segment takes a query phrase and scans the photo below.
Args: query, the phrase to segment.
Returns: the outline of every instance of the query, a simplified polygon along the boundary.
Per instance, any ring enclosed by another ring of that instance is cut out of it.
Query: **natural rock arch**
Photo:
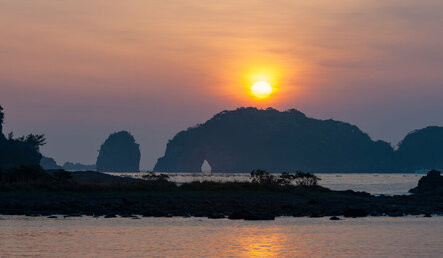
[[[216,115],[205,123],[178,133],[173,139],[168,142],[165,155],[159,159],[154,169],[155,171],[176,172],[199,172],[203,161],[207,160],[212,166],[212,172],[249,172],[254,169],[264,169],[271,172],[302,170],[313,172],[371,172],[391,169],[393,150],[389,143],[381,141],[372,141],[369,136],[361,131],[355,126],[343,122],[331,120],[319,120],[307,117],[302,113],[296,110],[290,110],[283,112],[272,109],[261,110],[254,108],[242,108],[232,111],[224,111]]]
[[[201,167],[200,171],[204,173],[211,173],[212,171],[212,167],[209,162],[210,161],[204,160],[201,166]]]

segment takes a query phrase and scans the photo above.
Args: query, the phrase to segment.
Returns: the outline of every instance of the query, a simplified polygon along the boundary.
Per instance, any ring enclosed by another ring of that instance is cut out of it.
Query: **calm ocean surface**
[[[343,173],[339,174],[315,174],[321,178],[319,184],[333,190],[345,190],[364,191],[375,195],[383,194],[387,195],[408,194],[408,190],[416,186],[420,178],[426,174],[401,174],[397,173],[387,174],[378,174],[372,173],[368,174],[360,173]],[[215,173],[211,174],[193,173],[166,173],[170,178],[170,180],[179,184],[188,182],[199,181],[236,182],[234,181],[241,182],[249,181],[250,175],[246,173],[240,173],[236,174],[232,173]],[[130,177],[141,178],[145,173],[107,173],[113,175],[126,176]]]
[[[60,218],[56,219],[15,216],[0,216],[0,257],[30,256],[49,257],[443,257],[443,217],[424,218],[420,217],[402,217],[398,218],[382,217],[352,218],[339,221],[331,221],[327,218],[296,218],[288,217],[278,218],[274,221],[234,221],[225,219],[215,220],[200,218],[143,218],[139,219],[117,218],[108,219],[87,217],[77,218]]]
[[[331,221],[327,218],[298,218],[286,217],[278,218],[274,221],[235,221],[226,219],[214,220],[203,218],[144,218],[138,219],[122,218],[60,217],[56,219],[40,217],[8,216],[0,216],[0,257],[34,256],[45,257],[298,257],[443,257],[443,217],[424,218],[423,216],[349,218],[339,221]],[[416,185],[422,174],[320,174],[322,185],[337,190],[349,189],[377,194],[403,194]],[[248,181],[249,174],[214,174],[210,175],[175,173],[170,175],[171,180],[180,183],[197,180],[230,181]],[[143,174],[134,174],[124,175],[138,177]]]

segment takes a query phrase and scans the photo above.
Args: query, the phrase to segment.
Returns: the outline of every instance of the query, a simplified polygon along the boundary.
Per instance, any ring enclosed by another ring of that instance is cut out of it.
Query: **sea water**
[[[334,190],[346,190],[363,191],[377,195],[396,195],[407,194],[410,189],[416,186],[420,178],[426,174],[420,173],[422,174],[378,173],[349,173],[323,174],[319,174],[315,174],[322,180],[318,181],[320,185]],[[198,173],[164,173],[169,176],[169,180],[180,184],[195,181],[236,182],[245,182],[250,181],[250,175],[246,173],[214,173],[210,174]],[[125,176],[137,178],[143,178],[141,177],[147,173],[108,173],[112,175]]]
[[[338,221],[332,221],[327,218],[304,218],[282,217],[272,221],[235,221],[226,219],[214,220],[203,218],[143,218],[139,219],[121,218],[98,218],[86,217],[64,218],[60,216],[56,219],[37,217],[11,216],[0,216],[0,257],[21,257],[25,256],[40,257],[443,257],[443,217],[382,217],[348,218]]]
[[[425,218],[421,216],[348,218],[334,222],[326,218],[303,218],[281,217],[273,221],[235,221],[226,219],[214,220],[203,218],[143,218],[137,219],[123,218],[61,217],[55,219],[40,217],[10,216],[0,216],[0,257],[34,256],[47,257],[298,257],[443,257],[443,217]],[[415,186],[423,174],[317,174],[321,179],[320,184],[331,189],[364,191],[376,194],[406,194],[409,189]],[[179,183],[208,180],[221,182],[249,180],[249,174],[209,174],[169,173],[170,180]],[[141,177],[144,173],[111,173],[118,175]]]

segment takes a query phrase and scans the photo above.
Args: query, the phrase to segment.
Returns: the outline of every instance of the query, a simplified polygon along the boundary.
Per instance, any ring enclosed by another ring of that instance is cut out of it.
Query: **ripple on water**
[[[424,218],[420,217],[409,217],[395,218],[385,217],[349,219],[331,221],[327,218],[278,218],[274,221],[251,221],[213,220],[197,218],[143,218],[139,220],[124,218],[109,219],[86,217],[50,219],[44,218],[32,218],[17,216],[2,216],[0,220],[0,256],[50,256],[77,257],[82,256],[111,257],[134,256],[138,257],[155,256],[207,256],[211,257],[236,256],[262,257],[267,256],[314,256],[318,257],[343,256],[353,257],[362,256],[417,257],[422,256],[441,257],[443,217]]]

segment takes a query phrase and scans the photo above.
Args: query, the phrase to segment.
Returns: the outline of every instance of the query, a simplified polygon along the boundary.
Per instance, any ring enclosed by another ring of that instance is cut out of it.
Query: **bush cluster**
[[[253,170],[251,173],[251,182],[258,184],[266,184],[282,186],[295,185],[293,184],[308,187],[317,186],[318,182],[321,179],[310,173],[300,172],[300,171],[293,173],[289,173],[285,172],[280,175],[273,175],[268,172],[264,170]]]
[[[0,182],[5,183],[11,184],[16,183],[26,183],[36,181],[47,181],[53,179],[41,166],[37,165],[23,165],[16,168],[5,169],[7,170],[0,169]]]
[[[147,174],[142,176],[142,178],[149,181],[160,182],[168,182],[169,178],[169,176],[165,174],[157,174],[153,172],[148,172]]]

